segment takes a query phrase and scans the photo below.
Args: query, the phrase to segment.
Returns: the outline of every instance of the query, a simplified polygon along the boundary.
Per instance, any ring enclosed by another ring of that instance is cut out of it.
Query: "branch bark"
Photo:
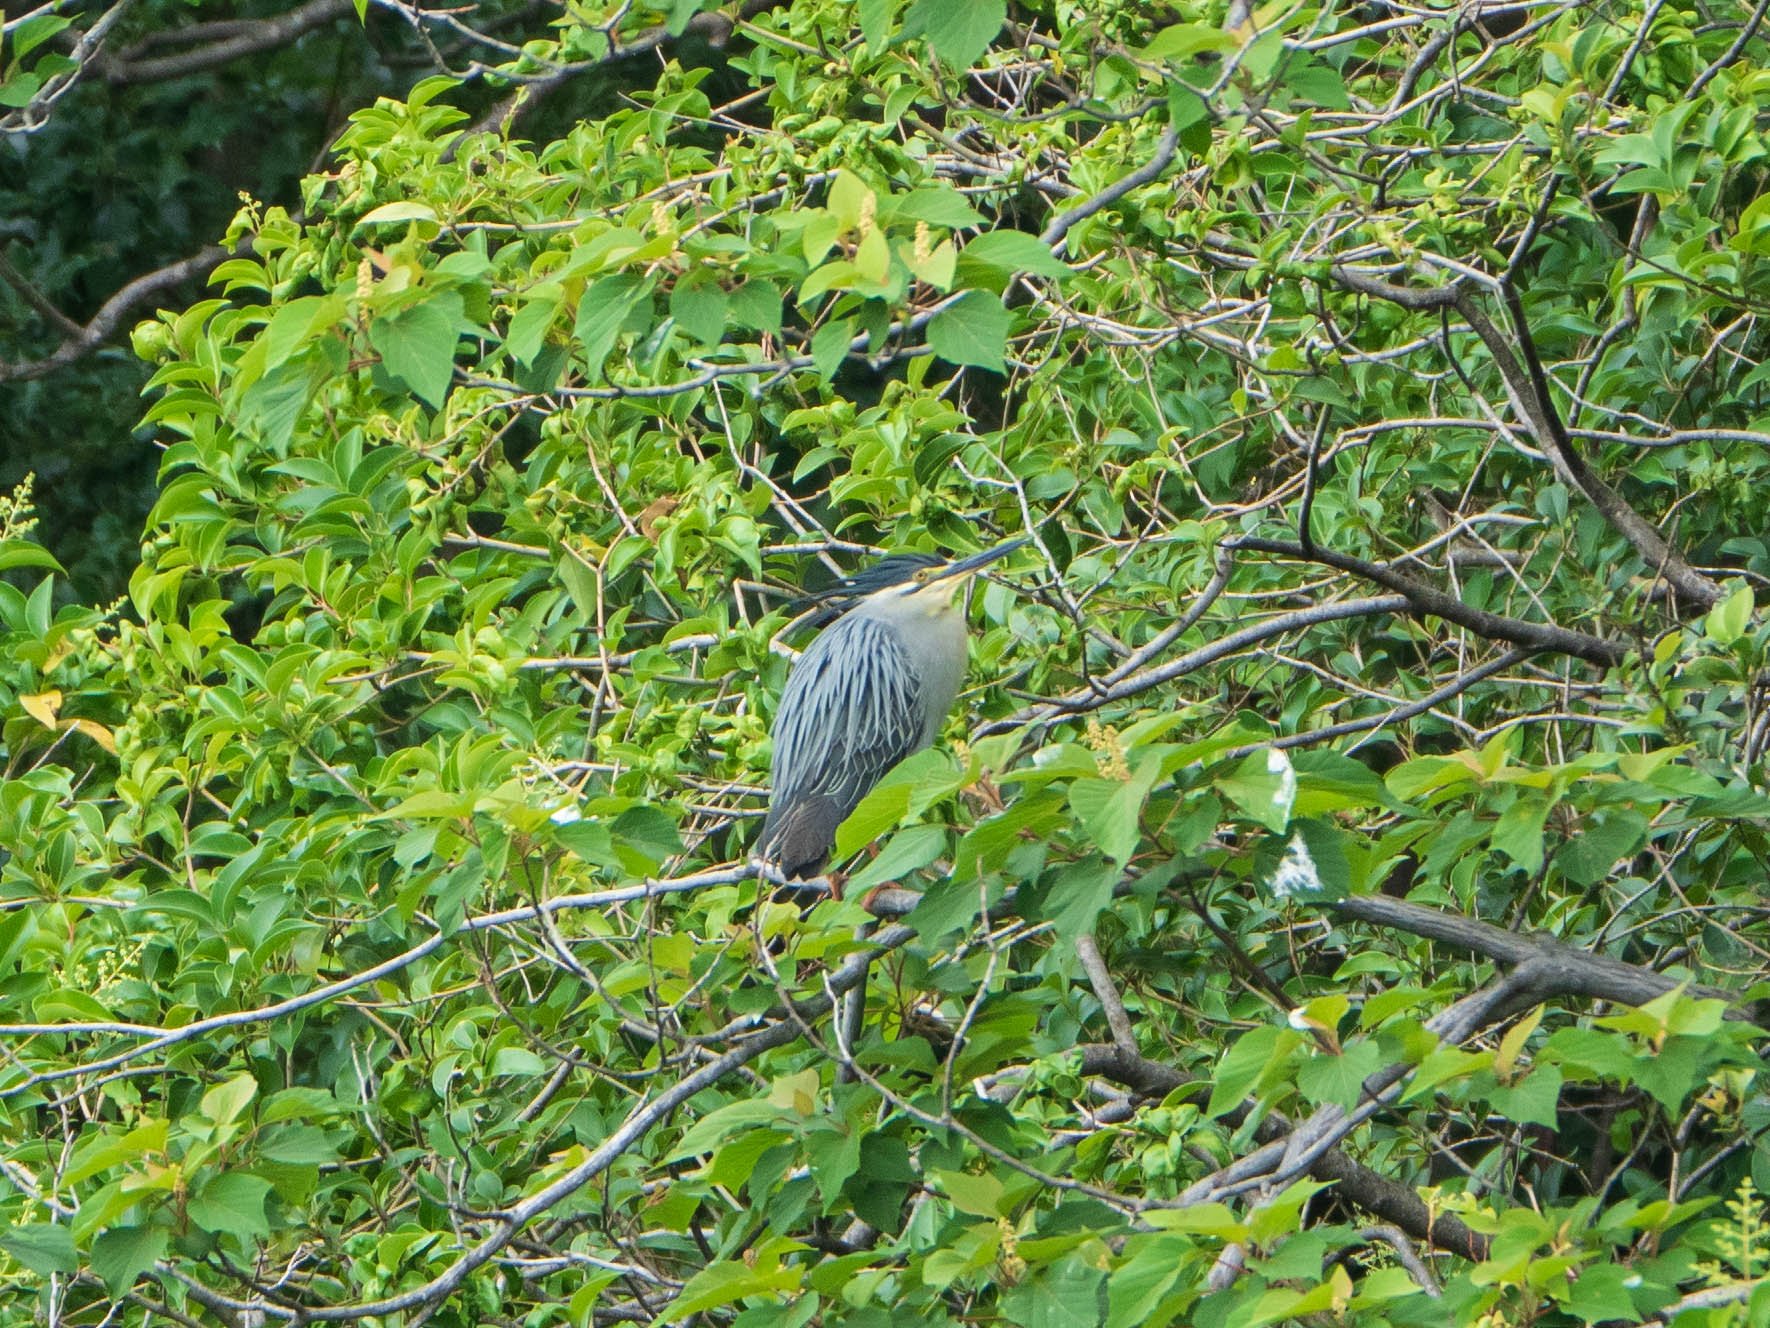
[[[1639,1006],[1682,986],[1697,996],[1734,1002],[1738,995],[1722,989],[1684,982],[1664,974],[1567,945],[1547,935],[1517,933],[1479,920],[1384,896],[1347,897],[1324,905],[1332,913],[1457,946],[1506,964],[1530,967],[1531,979],[1539,985],[1534,993],[1542,998],[1558,995],[1581,996]],[[1745,1009],[1729,1011],[1735,1017],[1746,1018]]]
[[[1339,264],[1330,269],[1333,277],[1343,288],[1416,311],[1454,308],[1483,343],[1499,373],[1516,416],[1537,440],[1562,483],[1581,493],[1634,548],[1640,557],[1685,597],[1707,608],[1718,602],[1724,593],[1717,584],[1694,568],[1576,452],[1555,406],[1515,287],[1505,280],[1496,283],[1505,297],[1524,358],[1522,364],[1509,341],[1463,283],[1419,288],[1401,286]]]
[[[1626,661],[1630,651],[1623,644],[1551,624],[1537,623],[1472,608],[1455,597],[1391,568],[1319,546],[1312,555],[1296,543],[1243,535],[1226,541],[1226,546],[1316,562],[1362,577],[1404,596],[1406,611],[1416,616],[1433,616],[1454,624],[1488,640],[1506,641],[1524,648],[1567,655],[1604,667],[1614,667]]]
[[[1321,623],[1377,614],[1404,612],[1411,607],[1406,596],[1395,595],[1317,605],[1266,619],[1228,635],[1159,666],[1149,668],[1094,689],[1083,688],[978,727],[972,740],[1028,724],[1047,721],[1069,714],[1086,712],[1149,690],[1269,638]]]
[[[151,58],[99,59],[97,69],[111,86],[127,86],[165,81],[217,67],[247,55],[288,45],[309,31],[354,11],[352,0],[310,0],[275,18],[227,27],[235,29],[223,38],[176,54]]]
[[[1355,1206],[1394,1225],[1413,1238],[1459,1256],[1478,1260],[1487,1257],[1488,1240],[1452,1215],[1435,1215],[1411,1188],[1385,1177],[1332,1147],[1310,1164],[1310,1175],[1336,1185],[1340,1194]],[[1178,1088],[1202,1083],[1174,1068],[1137,1055],[1115,1044],[1091,1044],[1082,1046],[1082,1073],[1108,1079],[1151,1097],[1164,1097]],[[1289,1136],[1296,1127],[1283,1116],[1271,1112],[1256,1129],[1256,1138],[1264,1145],[1276,1144]],[[1239,1124],[1248,1115],[1245,1107],[1227,1113],[1231,1124]]]
[[[1040,241],[1055,250],[1062,244],[1069,231],[1079,222],[1109,206],[1135,189],[1155,180],[1171,163],[1177,151],[1179,129],[1170,122],[1158,141],[1155,154],[1149,161],[1091,197],[1062,213],[1051,221],[1039,237]]]
[[[125,316],[142,303],[164,291],[207,274],[230,255],[230,251],[218,246],[208,246],[189,258],[135,278],[112,295],[83,327],[74,324],[76,335],[69,335],[55,351],[40,359],[0,364],[0,382],[41,378],[70,364],[92,350],[111,335]],[[71,320],[57,318],[58,325],[71,325]]]

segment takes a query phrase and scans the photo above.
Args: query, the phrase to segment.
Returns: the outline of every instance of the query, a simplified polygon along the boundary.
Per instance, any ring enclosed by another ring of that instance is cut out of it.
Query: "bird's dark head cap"
[[[938,554],[918,552],[890,553],[838,582],[825,593],[829,597],[865,597],[883,589],[910,581],[918,571],[939,567],[949,561]]]

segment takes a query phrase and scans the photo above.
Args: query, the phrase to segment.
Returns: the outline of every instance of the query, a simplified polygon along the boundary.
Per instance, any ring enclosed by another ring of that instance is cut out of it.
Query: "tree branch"
[[[1565,944],[1545,934],[1518,933],[1472,918],[1380,895],[1348,897],[1323,905],[1331,912],[1379,926],[1393,928],[1475,952],[1502,963],[1530,967],[1532,980],[1540,984],[1540,996],[1575,995],[1639,1006],[1682,986],[1700,997],[1736,1002],[1737,994],[1722,989],[1688,983],[1654,971]],[[1736,1010],[1735,1017],[1746,1018],[1744,1010]]]
[[[1128,676],[1110,685],[1092,689],[1083,688],[978,727],[972,740],[1030,723],[1048,721],[1068,714],[1085,712],[1147,691],[1273,636],[1325,622],[1409,610],[1410,600],[1398,595],[1323,604],[1269,618],[1232,633],[1169,662]]]
[[[1454,596],[1427,585],[1393,569],[1329,549],[1318,548],[1312,556],[1295,543],[1242,535],[1226,541],[1227,546],[1321,563],[1358,576],[1399,593],[1406,601],[1406,610],[1416,616],[1433,616],[1454,624],[1488,640],[1506,641],[1536,651],[1546,651],[1572,656],[1603,667],[1619,666],[1629,655],[1628,649],[1619,643],[1558,626],[1527,621],[1472,608]]]
[[[1556,409],[1515,287],[1505,280],[1500,282],[1526,362],[1522,365],[1507,339],[1463,284],[1417,288],[1400,286],[1338,264],[1330,272],[1343,288],[1413,310],[1456,309],[1487,349],[1517,415],[1545,451],[1560,480],[1583,495],[1630,544],[1648,565],[1666,578],[1679,593],[1706,607],[1719,602],[1722,588],[1696,570],[1575,451]]]
[[[1310,1165],[1310,1174],[1336,1185],[1340,1194],[1355,1206],[1394,1225],[1416,1239],[1465,1258],[1485,1259],[1489,1241],[1452,1215],[1435,1214],[1411,1188],[1385,1177],[1332,1147]],[[1172,1067],[1136,1055],[1114,1044],[1090,1044],[1082,1046],[1082,1073],[1109,1079],[1150,1097],[1164,1097],[1176,1089],[1201,1082]],[[1256,1138],[1267,1145],[1289,1136],[1294,1125],[1278,1113],[1269,1113],[1256,1129]],[[1227,1113],[1231,1124],[1239,1124],[1248,1114],[1245,1106]]]
[[[94,21],[80,36],[69,55],[72,67],[52,76],[41,86],[24,107],[0,117],[0,133],[31,133],[48,123],[50,109],[81,79],[97,60],[105,38],[133,4],[135,0],[117,0],[114,4]]]
[[[681,34],[672,34],[667,25],[657,25],[639,33],[626,43],[617,42],[612,31],[607,32],[609,50],[597,60],[576,63],[523,83],[472,125],[469,133],[500,132],[508,134],[554,92],[588,70],[654,50],[669,41],[695,34],[717,49],[723,48],[737,23],[744,22],[779,5],[782,0],[746,0],[735,18],[717,10],[702,11],[689,19]]]
[[[531,1221],[574,1194],[605,1171],[646,1134],[703,1091],[767,1051],[794,1042],[803,1035],[799,1020],[827,1015],[838,997],[863,982],[872,959],[901,946],[917,934],[908,926],[894,926],[878,934],[868,950],[852,954],[826,981],[824,994],[792,1004],[793,1015],[742,1038],[735,1047],[635,1108],[586,1158],[547,1185],[497,1215],[495,1230],[426,1284],[378,1301],[303,1309],[299,1318],[309,1322],[333,1322],[385,1316],[437,1303],[460,1288],[470,1274],[493,1258]],[[274,1313],[278,1306],[257,1305],[250,1307]]]
[[[208,246],[193,256],[136,278],[122,287],[105,302],[84,327],[76,327],[77,335],[71,335],[50,355],[34,360],[0,364],[0,382],[41,378],[66,366],[89,352],[111,335],[123,318],[137,306],[161,292],[207,274],[230,255],[230,251],[218,246]],[[59,324],[71,325],[71,320],[56,319]]]
[[[1544,447],[1563,481],[1583,494],[1656,572],[1663,574],[1678,592],[1708,608],[1723,598],[1721,588],[1694,568],[1602,478],[1592,471],[1572,445],[1556,409],[1516,289],[1508,283],[1502,287],[1527,366],[1521,366],[1502,334],[1464,289],[1456,288],[1458,310],[1485,344],[1506,385],[1514,407]]]
[[[226,64],[247,55],[288,45],[309,31],[354,11],[352,0],[310,0],[277,17],[241,25],[227,24],[233,31],[221,39],[176,54],[152,58],[99,60],[97,69],[111,86],[128,86],[170,80]]]
[[[1223,760],[1239,759],[1267,747],[1285,749],[1331,741],[1343,736],[1375,730],[1429,711],[1487,678],[1529,658],[1533,652],[1525,649],[1514,649],[1470,670],[1460,673],[1445,684],[1425,696],[1380,715],[1369,716],[1292,734],[1266,742],[1246,744],[1223,752]]]
[[[1041,242],[1055,249],[1061,245],[1069,230],[1081,221],[1103,210],[1133,190],[1158,178],[1173,160],[1177,150],[1179,129],[1171,122],[1165,128],[1157,144],[1156,153],[1149,161],[1091,197],[1060,214],[1051,221],[1039,237]]]
[[[1076,937],[1076,949],[1093,990],[1103,1009],[1114,1044],[1131,1054],[1135,1054],[1137,1046],[1134,1030],[1124,1005],[1102,956],[1096,939],[1091,933]]]

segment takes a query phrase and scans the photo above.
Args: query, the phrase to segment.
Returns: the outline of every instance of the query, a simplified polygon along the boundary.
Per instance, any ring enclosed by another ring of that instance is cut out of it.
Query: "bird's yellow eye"
[[[916,572],[913,579],[919,584],[925,584],[929,581],[931,573],[929,569],[923,569]]]

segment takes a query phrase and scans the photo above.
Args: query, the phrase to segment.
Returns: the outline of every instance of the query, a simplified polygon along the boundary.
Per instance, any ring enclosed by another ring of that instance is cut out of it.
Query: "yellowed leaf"
[[[58,728],[58,716],[63,694],[58,690],[51,690],[40,694],[29,694],[20,696],[20,703],[28,715],[34,718],[46,728],[54,729]]]
[[[1538,1006],[1518,1022],[1503,1036],[1495,1061],[1494,1070],[1496,1078],[1503,1084],[1509,1084],[1514,1080],[1517,1062],[1526,1041],[1539,1024],[1543,1013],[1543,1007]]]
[[[117,751],[116,739],[112,731],[105,726],[89,719],[77,718],[66,721],[66,726],[90,738],[111,754],[115,755]]]

